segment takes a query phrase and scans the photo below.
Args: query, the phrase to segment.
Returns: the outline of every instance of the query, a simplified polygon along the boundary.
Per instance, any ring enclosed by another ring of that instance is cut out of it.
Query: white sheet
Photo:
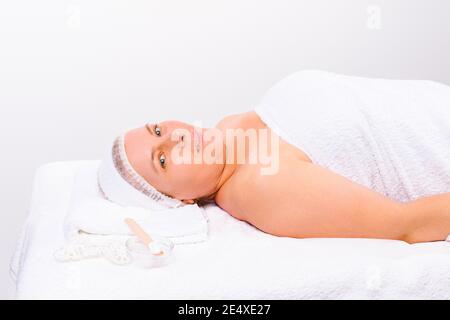
[[[64,242],[63,227],[64,215],[69,203],[72,180],[77,168],[90,162],[60,162],[41,167],[37,172],[29,217],[24,229],[23,244],[13,260],[12,269],[17,278],[17,298],[24,299],[130,298],[139,299],[209,299],[218,298],[251,299],[342,299],[346,298],[369,299],[391,298],[416,299],[450,299],[450,242],[440,242],[411,245],[398,241],[359,239],[300,239],[280,238],[264,234],[246,223],[236,220],[217,207],[211,206],[206,209],[209,220],[209,240],[200,244],[185,245],[175,248],[173,264],[157,269],[142,269],[112,265],[106,261],[96,259],[70,263],[58,263],[53,258],[53,252]]]

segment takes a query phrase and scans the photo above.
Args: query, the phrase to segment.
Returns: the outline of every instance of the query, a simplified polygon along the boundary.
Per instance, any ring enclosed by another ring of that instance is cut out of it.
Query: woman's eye
[[[162,168],[165,168],[166,164],[166,158],[164,154],[161,154],[159,160],[160,164]]]
[[[161,128],[158,126],[156,124],[154,130],[156,135],[159,136],[161,136]]]

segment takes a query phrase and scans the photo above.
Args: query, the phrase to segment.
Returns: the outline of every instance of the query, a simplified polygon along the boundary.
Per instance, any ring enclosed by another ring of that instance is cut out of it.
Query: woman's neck
[[[240,164],[237,160],[238,154],[238,149],[236,141],[227,139],[227,130],[240,129],[242,130],[267,128],[265,124],[258,117],[255,112],[251,111],[245,113],[229,115],[221,120],[220,122],[214,127],[222,132],[224,153],[224,164],[221,172],[218,178],[214,194],[217,194],[222,187],[238,171]]]
[[[236,160],[236,156],[235,151],[231,153],[233,155],[233,159],[229,159],[231,158],[227,155],[230,155],[230,147],[234,147],[233,146],[229,146],[225,140],[223,143],[223,154],[224,158],[223,163],[224,163],[220,174],[217,180],[216,188],[214,193],[217,193],[222,187],[235,173],[238,167],[237,161]]]

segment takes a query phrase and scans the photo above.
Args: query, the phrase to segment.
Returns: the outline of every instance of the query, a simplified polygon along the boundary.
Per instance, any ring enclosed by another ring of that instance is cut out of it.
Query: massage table
[[[91,165],[92,161],[50,163],[39,168],[35,176],[29,214],[17,243],[17,249],[11,262],[11,275],[16,283],[16,298],[21,299],[450,299],[450,242],[423,243],[411,245],[401,241],[366,239],[298,239],[277,237],[263,233],[247,223],[235,219],[215,205],[210,205],[205,208],[209,222],[208,241],[200,243],[175,246],[172,263],[159,268],[145,269],[132,266],[119,266],[99,258],[63,263],[54,260],[54,252],[65,243],[63,224],[69,203],[72,183],[76,171],[80,166]]]

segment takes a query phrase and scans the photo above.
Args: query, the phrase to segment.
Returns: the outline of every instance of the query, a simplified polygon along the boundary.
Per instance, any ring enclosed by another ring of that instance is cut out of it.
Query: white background
[[[361,76],[414,79],[430,79],[450,84],[450,1],[446,0],[342,0],[291,1],[287,0],[127,0],[34,0],[27,1],[15,0],[0,2],[0,178],[1,215],[0,226],[0,298],[10,298],[14,286],[8,275],[8,267],[18,233],[27,213],[33,175],[38,166],[53,161],[99,158],[114,135],[127,128],[140,125],[150,120],[173,119],[188,121],[202,121],[205,126],[212,126],[225,114],[250,110],[274,82],[299,69],[322,69]]]

